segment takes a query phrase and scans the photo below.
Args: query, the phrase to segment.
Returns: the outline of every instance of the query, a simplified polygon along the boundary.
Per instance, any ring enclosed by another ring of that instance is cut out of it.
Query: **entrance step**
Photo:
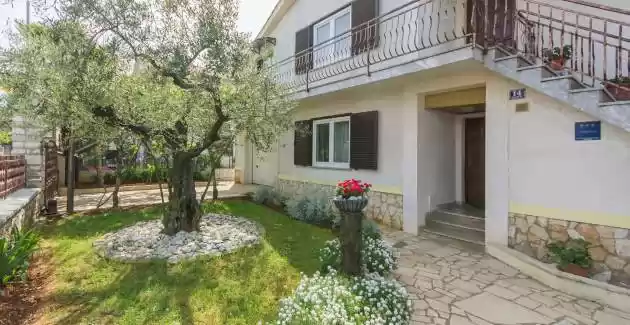
[[[435,210],[427,214],[426,222],[426,226],[423,231],[475,244],[484,245],[485,241],[485,219],[483,211],[467,205],[455,204],[454,203],[440,206]]]

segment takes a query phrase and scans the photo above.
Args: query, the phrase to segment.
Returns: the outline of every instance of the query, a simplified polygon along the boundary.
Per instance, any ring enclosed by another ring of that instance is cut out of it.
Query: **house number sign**
[[[510,100],[514,100],[525,99],[526,97],[526,89],[524,88],[520,88],[522,89],[514,89],[510,90],[509,94],[509,98]]]

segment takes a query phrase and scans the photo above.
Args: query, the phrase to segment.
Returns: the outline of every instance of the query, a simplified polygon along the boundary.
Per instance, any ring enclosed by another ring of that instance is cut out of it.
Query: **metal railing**
[[[630,14],[626,11],[609,7],[590,4],[581,0],[561,0],[552,5],[534,0],[458,0],[451,2],[420,0],[407,3],[325,42],[315,45],[272,66],[278,82],[294,90],[309,90],[313,87],[373,73],[468,46],[478,46],[486,49],[492,46],[499,46],[551,64],[549,53],[556,48],[561,54],[563,49],[569,49],[572,55],[563,59],[559,69],[569,71],[585,84],[593,86],[599,82],[609,86],[614,77],[630,77]],[[574,8],[583,7],[581,11]]]
[[[0,198],[4,199],[12,193],[24,187],[26,182],[26,161],[24,155],[0,155]]]
[[[516,30],[519,36],[516,44],[503,44],[519,52],[534,58],[539,58],[546,62],[553,61],[549,53],[554,50],[563,57],[553,65],[558,69],[566,70],[576,76],[583,83],[594,87],[598,83],[610,85],[610,80],[617,77],[628,77],[630,73],[630,15],[627,11],[589,4],[578,0],[570,0],[558,1],[556,6],[534,0],[519,0],[517,9],[520,17],[526,18],[519,21]],[[582,10],[574,9],[580,6],[586,7]],[[571,55],[565,57],[562,53]]]
[[[410,2],[385,13],[346,32],[324,42],[313,46],[272,66],[276,75],[277,81],[292,89],[301,88],[308,90],[313,86],[320,85],[321,81],[360,69],[359,74],[371,74],[378,71],[461,48],[473,44],[471,41],[474,36],[466,19],[468,10],[466,0],[456,0],[453,5],[444,6],[430,0],[422,0]],[[389,64],[384,64],[387,60]]]

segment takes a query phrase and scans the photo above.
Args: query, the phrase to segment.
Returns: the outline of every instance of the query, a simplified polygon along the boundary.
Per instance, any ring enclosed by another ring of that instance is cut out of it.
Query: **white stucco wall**
[[[455,191],[455,115],[422,109],[419,113],[418,142],[418,181],[419,191],[418,201],[419,211],[426,213],[431,211],[441,204],[453,202],[456,200]]]
[[[301,102],[294,115],[296,120],[302,120],[346,113],[355,113],[375,110],[379,112],[378,170],[347,170],[294,166],[293,161],[293,146],[294,136],[293,132],[287,133],[280,141],[280,153],[279,174],[292,179],[308,180],[333,184],[341,180],[354,177],[374,184],[376,189],[384,189],[388,191],[401,193],[403,173],[401,169],[402,153],[400,146],[404,132],[402,115],[404,104],[404,99],[400,90],[377,86],[372,86],[364,90],[343,92],[334,95],[317,97],[311,100]]]
[[[598,141],[575,141],[575,121],[593,121],[593,118],[569,106],[557,102],[546,96],[530,92],[527,97],[530,104],[529,112],[517,113],[511,118],[510,127],[509,156],[510,182],[510,199],[515,205],[549,208],[598,214],[608,214],[626,216],[630,226],[630,201],[628,197],[630,188],[630,134],[618,128],[602,122],[602,139]],[[594,223],[603,220],[593,220]]]

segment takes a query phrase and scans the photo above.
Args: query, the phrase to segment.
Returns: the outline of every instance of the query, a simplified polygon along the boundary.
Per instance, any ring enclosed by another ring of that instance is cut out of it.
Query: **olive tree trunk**
[[[193,157],[185,153],[175,153],[173,157],[173,165],[171,169],[171,182],[172,190],[169,195],[168,209],[163,217],[164,234],[173,235],[180,231],[190,232],[199,230],[199,225],[201,217],[200,205],[197,199],[194,181],[194,162]]]

